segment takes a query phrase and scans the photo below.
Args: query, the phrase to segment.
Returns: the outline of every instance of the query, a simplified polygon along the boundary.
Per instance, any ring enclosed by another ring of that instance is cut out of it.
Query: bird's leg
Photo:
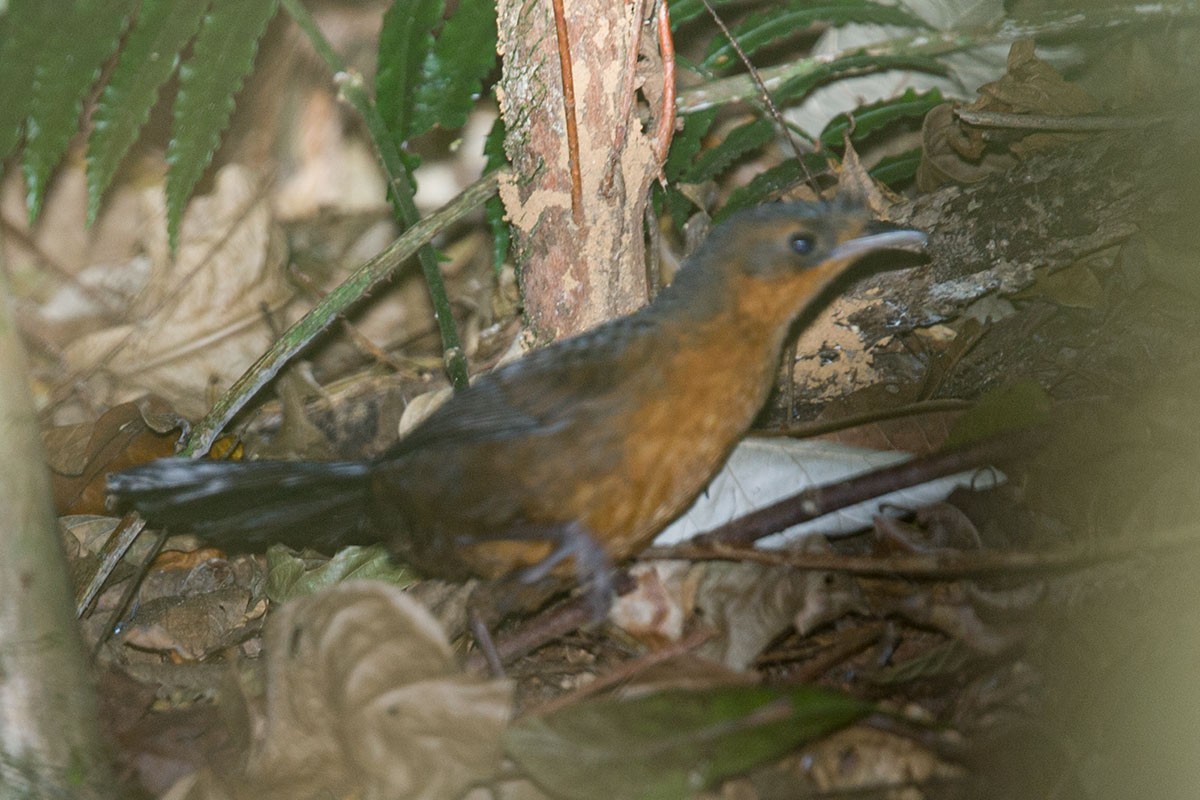
[[[492,675],[499,678],[504,675],[501,656],[491,633],[504,619],[514,612],[535,610],[543,606],[555,595],[565,590],[565,581],[557,576],[546,576],[534,583],[526,583],[522,578],[523,570],[496,580],[480,583],[470,595],[467,605],[467,615],[469,629]]]
[[[497,678],[506,676],[503,665],[488,623],[480,606],[476,601],[475,592],[468,603],[467,613],[469,630],[485,660],[491,675]]]
[[[526,540],[550,539],[557,545],[548,556],[531,566],[494,581],[479,585],[468,602],[468,623],[472,634],[493,675],[503,675],[501,659],[491,634],[492,629],[511,613],[521,610],[531,610],[543,605],[552,597],[567,588],[567,581],[552,572],[567,558],[573,558],[577,580],[587,597],[593,622],[598,622],[606,618],[614,593],[612,566],[607,555],[594,537],[578,522],[550,528],[529,528],[507,532],[511,538]]]
[[[588,597],[595,621],[600,621],[606,616],[611,605],[613,593],[612,566],[605,551],[591,534],[577,521],[556,530],[559,545],[540,562],[519,572],[518,579],[526,585],[535,585],[547,578],[555,567],[568,557],[573,557],[577,581]]]

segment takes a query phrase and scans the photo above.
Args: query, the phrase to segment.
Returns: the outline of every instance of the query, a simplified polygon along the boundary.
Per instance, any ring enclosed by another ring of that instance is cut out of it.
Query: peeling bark
[[[654,59],[643,60],[653,74],[639,74],[638,48],[654,46],[655,38],[643,24],[651,3],[602,0],[564,0],[566,30],[572,67],[579,148],[580,209],[573,220],[572,185],[558,39],[550,0],[499,0],[499,25],[503,73],[497,92],[507,129],[506,150],[513,165],[513,177],[501,185],[501,195],[514,230],[514,243],[529,329],[537,343],[567,336],[644,305],[647,299],[642,222],[650,184],[661,167],[651,135],[644,131],[637,114],[637,92],[657,95],[662,73]]]

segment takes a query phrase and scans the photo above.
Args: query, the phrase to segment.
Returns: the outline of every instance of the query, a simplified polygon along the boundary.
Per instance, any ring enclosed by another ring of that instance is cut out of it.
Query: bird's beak
[[[923,248],[927,240],[927,234],[916,230],[901,228],[886,222],[873,221],[867,225],[868,234],[840,243],[829,253],[830,261],[848,261],[877,250],[903,250],[914,251]]]

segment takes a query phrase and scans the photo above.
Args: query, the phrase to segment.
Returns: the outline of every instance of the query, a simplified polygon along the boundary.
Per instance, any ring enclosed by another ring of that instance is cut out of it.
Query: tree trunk
[[[7,286],[0,268],[0,453],[5,461],[0,471],[0,602],[0,794],[7,798],[103,798],[112,796],[112,777],[99,740],[94,691],[86,666],[86,654],[76,622],[35,413],[29,396],[24,354],[8,309]]]
[[[503,72],[498,91],[507,132],[506,149],[513,166],[513,178],[501,185],[501,195],[515,231],[514,242],[528,325],[537,342],[570,335],[642,306],[647,300],[643,220],[650,183],[658,173],[673,124],[674,91],[664,91],[663,63],[671,59],[659,53],[661,37],[646,17],[655,17],[665,30],[665,15],[654,14],[652,1],[616,2],[609,0],[563,0],[565,31],[557,28],[552,0],[499,0],[499,25]],[[651,112],[661,133],[644,131],[636,111],[638,91],[660,110]],[[572,157],[564,84],[573,88],[578,158]],[[569,80],[564,81],[563,54],[569,51]]]

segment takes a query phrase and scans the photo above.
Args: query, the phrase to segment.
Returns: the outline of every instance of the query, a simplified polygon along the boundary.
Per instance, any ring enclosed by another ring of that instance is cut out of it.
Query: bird
[[[376,459],[357,461],[237,461],[163,458],[108,476],[107,490],[115,507],[136,509],[149,524],[231,550],[252,551],[274,543],[328,550],[351,544],[386,543],[397,558],[432,576],[458,580],[474,577],[517,588],[553,581],[584,584],[602,607],[611,592],[610,566],[634,557],[703,490],[753,423],[773,387],[784,344],[797,321],[818,310],[836,285],[867,255],[884,250],[920,250],[926,234],[875,219],[859,198],[841,195],[832,201],[771,203],[731,214],[684,263],[672,281],[644,308],[528,354],[476,378]]]

